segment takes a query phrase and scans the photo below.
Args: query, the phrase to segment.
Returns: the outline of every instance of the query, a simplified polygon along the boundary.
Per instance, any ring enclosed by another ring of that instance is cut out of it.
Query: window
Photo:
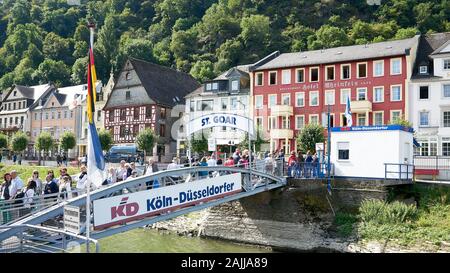
[[[221,98],[221,109],[223,110],[227,110],[228,108],[228,98]]]
[[[255,109],[262,109],[263,107],[263,97],[264,99],[263,95],[256,95],[255,98]]]
[[[291,105],[290,100],[290,94],[282,94],[282,105],[286,105],[290,106]]]
[[[357,100],[359,101],[363,101],[367,100],[367,89],[365,88],[358,88],[357,91]]]
[[[45,114],[45,119],[48,120],[49,118],[49,114],[47,111]]]
[[[38,116],[36,112],[34,115],[34,120],[38,120],[37,119]],[[0,120],[0,122],[1,122],[1,121]]]
[[[125,126],[120,126],[120,137],[124,137],[126,133],[126,131],[127,131]]]
[[[366,78],[367,76],[367,63],[358,63],[357,66],[357,77],[360,78]]]
[[[14,101],[13,106],[13,110],[16,110],[16,103]]]
[[[446,140],[448,141],[442,142],[442,155],[445,156],[449,156],[450,154],[450,141]]]
[[[425,111],[419,113],[419,125],[422,126],[428,126],[429,124],[429,112]]]
[[[338,153],[338,160],[349,160],[349,142],[339,142],[337,143]]]
[[[212,90],[218,90],[218,82],[213,82],[212,85]]]
[[[300,130],[304,128],[305,124],[305,116],[303,115],[296,115],[295,118],[295,128],[296,130]]]
[[[126,119],[126,109],[120,109],[120,121],[125,121]]]
[[[443,61],[443,65],[444,65],[443,69],[445,70],[449,70],[450,68],[450,59],[447,59]]]
[[[68,118],[67,117],[67,111],[64,111],[64,119]]]
[[[137,107],[135,108],[134,109],[134,120],[138,120],[139,118],[139,109],[141,108]]]
[[[114,121],[114,111],[112,110],[110,111],[109,112],[109,121],[112,122]],[[67,113],[65,110],[65,115],[66,117]]]
[[[236,97],[232,97],[231,100],[231,110],[237,110],[238,108],[238,101]]]
[[[313,115],[309,115],[309,124],[319,124],[319,115],[315,114]]]
[[[212,87],[212,84],[211,83],[207,83],[206,86],[206,91],[211,91]]]
[[[21,102],[18,102],[18,109],[21,109]]]
[[[357,114],[357,126],[365,126],[366,124],[366,114]]]
[[[310,82],[318,82],[319,80],[319,68],[315,67],[317,68],[310,68]]]
[[[14,91],[13,94],[14,98],[17,94],[17,91]]]
[[[273,72],[269,72],[269,85],[276,85],[277,83],[277,72],[275,71],[271,71]]]
[[[55,119],[55,112],[52,111],[51,114],[51,119]]]
[[[126,100],[132,99],[131,98],[131,93],[128,89],[126,92]]]
[[[126,74],[126,80],[131,80],[131,74],[132,73],[128,72]]]
[[[165,137],[166,135],[166,128],[165,124],[160,124],[160,129],[159,127],[160,131],[159,129],[159,134],[161,137]]]
[[[420,66],[419,69],[419,73],[422,74],[427,74],[428,72],[428,66]]]
[[[277,104],[277,95],[275,94],[270,94],[269,97],[269,108]]]
[[[152,118],[153,111],[152,110],[151,106],[147,106],[149,107],[146,107],[146,118]]]
[[[282,123],[282,128],[280,129],[290,129],[290,118],[285,116],[283,116],[281,117]]]
[[[231,89],[233,91],[238,91],[239,89],[239,81],[237,80],[233,80],[231,86],[232,84]]]
[[[325,105],[334,105],[335,103],[335,90],[326,90],[325,93]]]
[[[271,117],[273,116],[269,117],[268,122],[268,130],[275,129],[277,129],[277,117]]]
[[[341,78],[342,80],[346,80],[351,78],[351,67],[348,63],[347,65],[341,65]]]
[[[450,98],[450,84],[444,84],[443,87],[443,97],[446,98]]]
[[[299,107],[304,107],[305,103],[305,93],[303,92],[299,92],[295,94],[296,98],[296,105],[294,106]]]
[[[391,86],[391,101],[401,101],[401,86]]]
[[[342,104],[346,104],[347,102],[347,97],[348,99],[351,95],[351,89],[341,89],[340,92],[340,103]]]
[[[70,118],[73,118],[73,111],[70,111]]]
[[[190,112],[194,112],[195,110],[195,101],[194,100],[190,100]]]
[[[373,102],[384,102],[384,87],[374,87],[373,92]]]
[[[374,77],[377,77],[384,76],[384,61],[382,60],[378,61],[376,61],[373,63],[374,69]]]
[[[335,79],[335,67],[333,66],[327,66],[325,71],[326,73],[326,77],[325,77],[327,81],[330,81]]]
[[[213,109],[213,100],[200,100],[202,101],[197,101],[197,111],[212,111]]]
[[[395,110],[391,111],[391,122],[393,122],[401,118],[401,110]]]
[[[425,100],[429,99],[429,87],[427,86],[420,86],[419,89],[419,99],[421,100]]]
[[[60,119],[61,119],[61,113],[59,110],[57,113],[57,118]],[[99,113],[101,112],[99,111],[98,111]],[[99,116],[100,116],[100,115],[99,114]]]
[[[18,121],[19,121],[18,117],[15,117],[15,124],[18,125]]]
[[[319,104],[319,91],[312,91],[311,93],[310,91],[309,98],[309,105],[312,106],[318,106]]]
[[[436,156],[437,154],[437,142],[430,142],[430,156]]]
[[[444,111],[443,114],[443,127],[450,127],[450,111]]]
[[[167,109],[163,107],[161,107],[160,110],[160,118],[162,119],[166,119],[167,115]]]
[[[256,117],[256,127],[259,129],[263,129],[263,117]]]
[[[391,59],[391,75],[397,75],[401,74],[401,59],[399,58],[395,58],[397,59]]]
[[[304,72],[305,72],[304,68],[300,68],[302,69],[296,69],[296,83],[303,83],[305,81],[304,76]]]
[[[256,84],[254,85],[258,86],[262,86],[263,84],[263,72],[258,72],[260,73],[256,73]]]
[[[373,114],[373,118],[374,120],[373,121],[374,125],[379,126],[384,124],[384,112],[380,111],[381,112],[374,112]]]
[[[282,73],[282,84],[290,84],[291,82],[291,70],[283,70]]]

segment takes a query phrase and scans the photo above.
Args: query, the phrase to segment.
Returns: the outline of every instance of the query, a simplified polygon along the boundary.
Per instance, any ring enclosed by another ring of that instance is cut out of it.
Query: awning
[[[419,142],[414,138],[413,137],[413,142],[414,146],[420,148],[421,146]]]

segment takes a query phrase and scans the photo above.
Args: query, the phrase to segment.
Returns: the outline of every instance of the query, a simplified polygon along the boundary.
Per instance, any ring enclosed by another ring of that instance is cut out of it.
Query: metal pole
[[[89,253],[89,249],[90,231],[90,224],[91,220],[90,209],[90,194],[91,178],[88,177],[86,185],[87,189],[86,204],[86,252]],[[91,50],[93,50],[94,38],[94,32],[95,26],[93,23],[89,23],[88,28],[89,26],[90,32],[90,42]],[[90,131],[88,134],[88,142],[90,141],[91,137]],[[92,83],[92,88],[94,88],[95,84],[96,83]],[[89,150],[89,143],[88,145],[87,144]],[[89,157],[89,153],[88,151],[88,155]]]
[[[330,130],[331,126],[330,125],[330,105],[328,105],[328,116],[327,135],[327,161],[328,159],[327,166],[327,178],[328,176],[327,183],[327,188],[329,192],[330,195],[331,193],[331,176],[330,171],[331,167],[330,156],[330,145],[331,143],[330,138],[331,140],[330,134],[331,136]]]

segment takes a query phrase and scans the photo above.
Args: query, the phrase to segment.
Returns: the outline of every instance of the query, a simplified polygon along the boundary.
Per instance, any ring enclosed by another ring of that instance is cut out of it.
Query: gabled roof
[[[133,58],[129,58],[129,59],[148,95],[151,99],[160,104],[171,106],[175,106],[174,98],[177,97],[182,101],[187,94],[201,86],[191,75],[170,68]]]
[[[443,50],[450,45],[450,40],[449,40],[446,42],[441,46],[433,52],[432,51],[431,55],[435,55],[440,54],[450,53],[450,50],[444,51]]]
[[[251,65],[253,64],[249,64],[247,65],[240,65],[232,68],[224,72],[214,79],[215,80],[223,80],[228,79],[228,78],[233,71],[235,71],[242,75],[242,76],[249,77],[248,71],[249,73],[249,67],[253,66]]]
[[[433,74],[433,62],[430,56],[436,51],[441,48],[450,41],[450,31],[445,33],[441,33],[427,34],[421,36],[417,52],[416,60],[414,66],[412,77],[414,79],[426,78],[430,78],[435,77]],[[425,75],[419,73],[419,67],[422,65],[427,65],[429,74]]]
[[[394,56],[409,55],[409,50],[418,44],[419,34],[414,37],[407,39],[382,42],[363,45],[344,46],[340,47],[312,51],[289,53],[284,53],[259,66],[253,66],[252,71],[290,67],[306,66],[310,65],[334,63],[353,61]]]

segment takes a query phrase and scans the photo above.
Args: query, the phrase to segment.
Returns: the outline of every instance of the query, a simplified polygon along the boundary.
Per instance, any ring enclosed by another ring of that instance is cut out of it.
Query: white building
[[[428,156],[435,156],[437,155],[450,156],[450,32],[444,33],[429,34],[421,36],[419,45],[418,54],[414,68],[413,74],[410,81],[409,118],[416,132],[416,137],[421,146],[415,150],[417,155]]]
[[[405,179],[412,179],[413,147],[413,136],[412,129],[396,125],[390,125],[386,126],[366,126],[344,127],[335,127],[331,128],[331,134],[330,161],[334,166],[335,177],[348,178],[369,178],[382,179],[387,178],[396,179],[400,178]]]
[[[207,114],[218,113],[226,113],[239,115],[249,117],[250,109],[249,101],[250,81],[250,77],[248,73],[248,69],[249,65],[243,65],[232,68],[214,79],[206,82],[200,87],[186,96],[185,121],[189,121]],[[235,145],[240,143],[245,137],[247,133],[238,129],[223,126],[225,127],[216,127],[203,130],[203,133],[206,138],[211,138],[215,139],[217,145]],[[183,143],[186,139],[182,139],[177,146],[187,148]]]

